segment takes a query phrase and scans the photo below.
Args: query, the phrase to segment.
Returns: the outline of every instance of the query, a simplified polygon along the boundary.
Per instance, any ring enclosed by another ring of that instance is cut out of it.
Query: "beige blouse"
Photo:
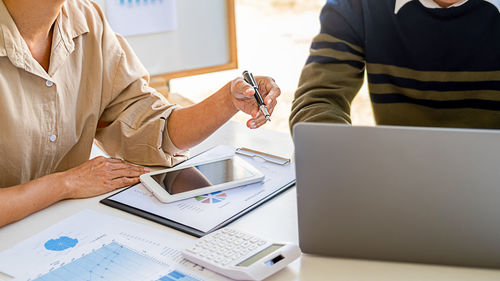
[[[166,121],[174,107],[167,102],[164,97],[148,86],[148,74],[125,40],[111,30],[98,6],[87,0],[67,0],[55,22],[49,69],[47,73],[33,57],[4,4],[0,0],[0,188],[23,183],[42,176],[74,167],[88,160],[94,138],[111,155],[137,164],[170,166],[185,159],[185,153],[175,147],[168,136]],[[111,124],[97,131],[98,120]]]

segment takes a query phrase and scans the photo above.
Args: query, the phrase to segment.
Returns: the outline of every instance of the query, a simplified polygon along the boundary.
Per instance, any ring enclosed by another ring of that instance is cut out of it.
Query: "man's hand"
[[[71,169],[60,174],[63,184],[67,191],[67,198],[85,198],[100,195],[122,187],[133,185],[139,182],[139,176],[150,171],[148,168],[138,167],[120,160],[101,157],[97,157],[77,167]]]
[[[254,129],[259,127],[266,123],[265,116],[260,112],[256,101],[254,97],[255,92],[253,88],[240,77],[231,82],[231,90],[232,102],[237,109],[251,115],[253,117],[247,121],[247,127]],[[255,79],[259,87],[259,91],[271,115],[277,103],[277,99],[282,92],[275,82],[273,78],[269,77],[257,76]]]

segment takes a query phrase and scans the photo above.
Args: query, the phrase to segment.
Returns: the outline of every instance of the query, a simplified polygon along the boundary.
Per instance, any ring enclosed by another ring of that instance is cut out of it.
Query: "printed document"
[[[181,250],[189,246],[194,241],[190,237],[160,230],[129,221],[88,210],[85,210],[64,220],[20,243],[0,253],[0,271],[13,277],[17,280],[85,280],[131,281],[144,280],[189,280],[193,281],[210,280],[230,280],[224,277],[181,258]]]
[[[289,184],[295,180],[295,169],[293,163],[282,165],[267,162],[259,158],[255,158],[237,155],[236,157],[241,157],[265,174],[264,181],[247,185],[175,202],[166,204],[161,202],[148,190],[141,184],[132,187],[109,198],[108,199],[143,210],[148,212],[199,230],[204,232],[208,232],[247,208],[260,201],[281,188]],[[235,154],[235,148],[227,146],[218,146],[189,160],[181,165],[195,164],[199,162],[230,156]]]

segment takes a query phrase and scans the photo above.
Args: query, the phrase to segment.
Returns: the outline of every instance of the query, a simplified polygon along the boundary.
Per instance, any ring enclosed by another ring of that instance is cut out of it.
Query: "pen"
[[[270,115],[266,106],[258,89],[258,86],[256,81],[253,76],[249,71],[245,70],[243,73],[243,75],[245,82],[246,82],[252,86],[255,92],[254,94],[254,98],[256,99],[258,106],[260,110],[268,121],[271,121]]]

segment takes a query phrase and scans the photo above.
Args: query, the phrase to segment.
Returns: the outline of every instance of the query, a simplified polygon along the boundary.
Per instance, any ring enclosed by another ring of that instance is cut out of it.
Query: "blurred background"
[[[242,71],[247,69],[257,75],[266,75],[274,78],[282,91],[279,101],[271,122],[262,127],[285,132],[289,131],[288,118],[294,93],[297,86],[302,68],[308,56],[311,40],[319,31],[319,13],[326,0],[235,0],[236,25],[239,69],[214,73],[174,79],[170,81],[171,92],[182,96],[194,102],[199,102],[222,87],[229,81],[241,75]],[[365,85],[353,104],[352,114],[353,124],[364,125],[373,125],[373,119],[369,99]],[[233,119],[239,122],[246,122],[248,117],[239,112]]]

